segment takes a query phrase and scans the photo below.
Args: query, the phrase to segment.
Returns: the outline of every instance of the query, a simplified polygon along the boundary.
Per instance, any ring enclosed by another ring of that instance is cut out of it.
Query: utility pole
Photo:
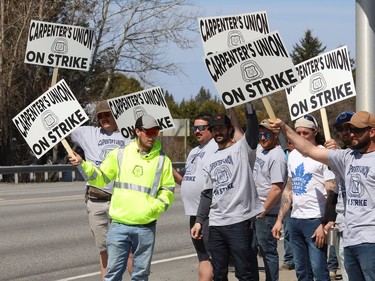
[[[364,110],[375,114],[375,38],[375,0],[356,0],[356,90],[357,94],[356,99],[356,110],[359,111]]]

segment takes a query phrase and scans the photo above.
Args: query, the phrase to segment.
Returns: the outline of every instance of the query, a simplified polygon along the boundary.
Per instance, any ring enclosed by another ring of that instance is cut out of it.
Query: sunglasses
[[[146,129],[142,128],[142,130],[146,135],[146,136],[150,137],[154,137],[158,136],[159,132],[159,129],[155,128]]]
[[[337,126],[336,130],[338,133],[345,132],[349,131],[348,128],[338,127]]]
[[[370,128],[368,127],[363,128],[349,127],[348,130],[349,132],[354,134],[356,135],[361,134],[368,130]]]
[[[199,125],[197,126],[192,126],[192,131],[195,132],[197,130],[202,131],[206,130],[209,126],[207,125]]]
[[[270,133],[259,133],[258,137],[260,140],[263,136],[265,139],[269,139],[271,135]]]
[[[98,119],[109,118],[111,114],[110,112],[101,112],[103,113],[99,113],[97,116]]]

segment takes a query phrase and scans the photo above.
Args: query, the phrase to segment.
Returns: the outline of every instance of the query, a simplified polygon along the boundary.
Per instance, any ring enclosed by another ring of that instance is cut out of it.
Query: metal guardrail
[[[55,173],[59,181],[70,181],[83,180],[82,176],[81,176],[76,167],[75,167],[70,164],[56,164],[52,165],[36,165],[14,166],[0,166],[0,182],[4,179],[3,175],[7,175],[12,174],[14,177],[14,182],[19,184],[20,177],[29,179],[26,182],[32,182],[37,180],[37,174],[39,174],[39,180],[49,181],[50,174]],[[185,167],[185,162],[174,162],[172,164],[175,169],[179,171]]]

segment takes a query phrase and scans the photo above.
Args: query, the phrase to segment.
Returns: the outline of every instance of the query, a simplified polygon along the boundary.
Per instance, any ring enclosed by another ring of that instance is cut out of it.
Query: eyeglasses
[[[146,135],[146,136],[150,137],[154,137],[158,136],[159,132],[159,129],[155,128],[146,129],[142,128],[142,130]]]
[[[263,136],[265,139],[269,139],[271,135],[270,133],[259,133],[258,137],[260,140]]]
[[[199,131],[203,131],[207,129],[209,126],[207,125],[200,125],[196,126],[192,126],[192,131],[194,132],[198,129]]]
[[[97,116],[98,119],[108,118],[112,115],[111,114],[110,112],[101,112],[103,113],[99,113]]]
[[[369,129],[369,127],[361,128],[353,127],[349,127],[348,130],[349,132],[354,134],[357,135],[362,134]]]

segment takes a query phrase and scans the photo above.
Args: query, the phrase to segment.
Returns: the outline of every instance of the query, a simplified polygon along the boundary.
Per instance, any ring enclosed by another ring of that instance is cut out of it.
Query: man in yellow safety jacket
[[[79,168],[88,178],[89,182],[99,187],[114,180],[114,185],[109,213],[112,218],[112,222],[107,235],[108,267],[105,280],[122,280],[122,276],[125,270],[130,248],[132,248],[134,257],[134,269],[131,280],[148,280],[155,239],[156,221],[162,212],[166,211],[174,201],[174,194],[175,182],[173,177],[171,160],[161,151],[161,143],[156,139],[160,129],[158,123],[152,116],[145,114],[136,120],[134,132],[135,140],[126,147],[115,149],[108,153],[100,168],[96,168],[92,163],[83,161],[81,157],[75,153],[75,157],[70,157],[71,163]]]

